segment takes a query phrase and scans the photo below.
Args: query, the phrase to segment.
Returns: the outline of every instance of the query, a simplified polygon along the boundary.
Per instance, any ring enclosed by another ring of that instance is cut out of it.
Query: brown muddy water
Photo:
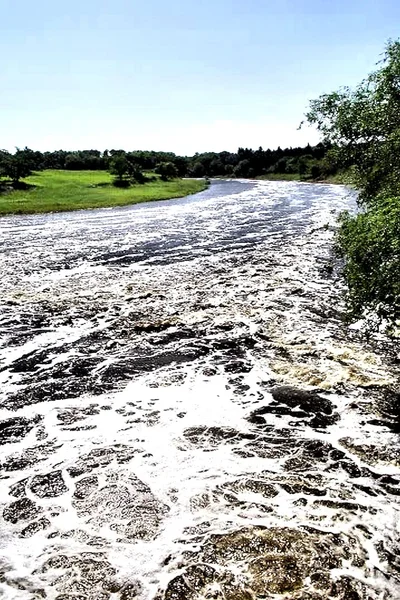
[[[130,207],[61,214],[3,218],[0,222],[0,338],[0,595],[7,600],[33,599],[82,600],[258,600],[395,600],[400,598],[400,487],[398,350],[382,338],[367,342],[357,329],[344,326],[339,264],[333,255],[333,225],[340,210],[354,207],[355,199],[344,187],[295,183],[226,181],[213,183],[207,192],[181,200]]]

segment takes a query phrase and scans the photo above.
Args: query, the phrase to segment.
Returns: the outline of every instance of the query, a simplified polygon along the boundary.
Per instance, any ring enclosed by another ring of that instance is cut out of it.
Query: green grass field
[[[35,173],[23,181],[35,187],[25,190],[18,190],[7,193],[0,194],[0,215],[48,212],[129,205],[142,202],[171,199],[181,197],[202,191],[208,186],[204,180],[180,179],[164,182],[159,179],[143,184],[136,184],[127,189],[111,186],[112,178],[107,171],[81,171],[47,170]]]

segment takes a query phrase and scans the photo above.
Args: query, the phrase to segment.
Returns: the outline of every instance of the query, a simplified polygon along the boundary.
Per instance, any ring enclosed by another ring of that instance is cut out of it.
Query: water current
[[[398,355],[384,338],[366,341],[358,329],[344,325],[340,263],[333,253],[333,233],[338,212],[355,207],[355,196],[340,186],[274,182],[221,181],[200,194],[185,199],[129,207],[44,215],[4,217],[0,222],[0,596],[6,599],[109,600],[279,599],[284,600],[395,600],[400,598],[400,485]]]

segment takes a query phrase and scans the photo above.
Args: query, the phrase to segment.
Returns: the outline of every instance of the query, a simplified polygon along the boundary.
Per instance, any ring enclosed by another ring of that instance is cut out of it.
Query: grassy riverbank
[[[112,186],[112,177],[107,171],[82,171],[46,170],[32,174],[23,181],[30,187],[25,190],[17,190],[0,194],[0,215],[13,214],[39,213],[81,209],[120,206],[150,201],[163,200],[181,197],[202,191],[208,186],[204,180],[186,179],[177,179],[165,182],[158,178],[144,184],[137,184],[125,189]]]

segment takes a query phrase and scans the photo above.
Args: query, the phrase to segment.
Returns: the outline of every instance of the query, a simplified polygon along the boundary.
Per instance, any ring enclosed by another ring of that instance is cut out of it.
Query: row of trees
[[[399,332],[400,310],[400,40],[389,42],[378,68],[354,89],[344,88],[311,101],[306,120],[317,127],[322,134],[324,144],[335,146],[336,162],[343,165],[353,165],[355,181],[360,193],[361,213],[355,216],[343,214],[338,240],[346,261],[346,274],[349,290],[349,307],[354,318],[373,317],[372,322],[379,323],[385,322],[393,333]]]
[[[119,179],[118,172],[125,167],[124,175],[120,180],[131,175],[134,180],[140,180],[139,172],[158,170],[163,178],[182,177],[209,177],[224,176],[250,178],[269,173],[296,173],[305,178],[325,177],[336,172],[335,152],[330,143],[321,143],[316,146],[311,146],[270,150],[241,148],[235,153],[225,151],[218,153],[212,152],[197,154],[191,157],[179,156],[169,152],[108,150],[101,152],[97,150],[40,152],[29,149],[17,149],[14,154],[0,150],[0,175],[6,176],[15,181],[35,170],[52,169],[83,170],[91,169],[100,170],[112,170]]]

